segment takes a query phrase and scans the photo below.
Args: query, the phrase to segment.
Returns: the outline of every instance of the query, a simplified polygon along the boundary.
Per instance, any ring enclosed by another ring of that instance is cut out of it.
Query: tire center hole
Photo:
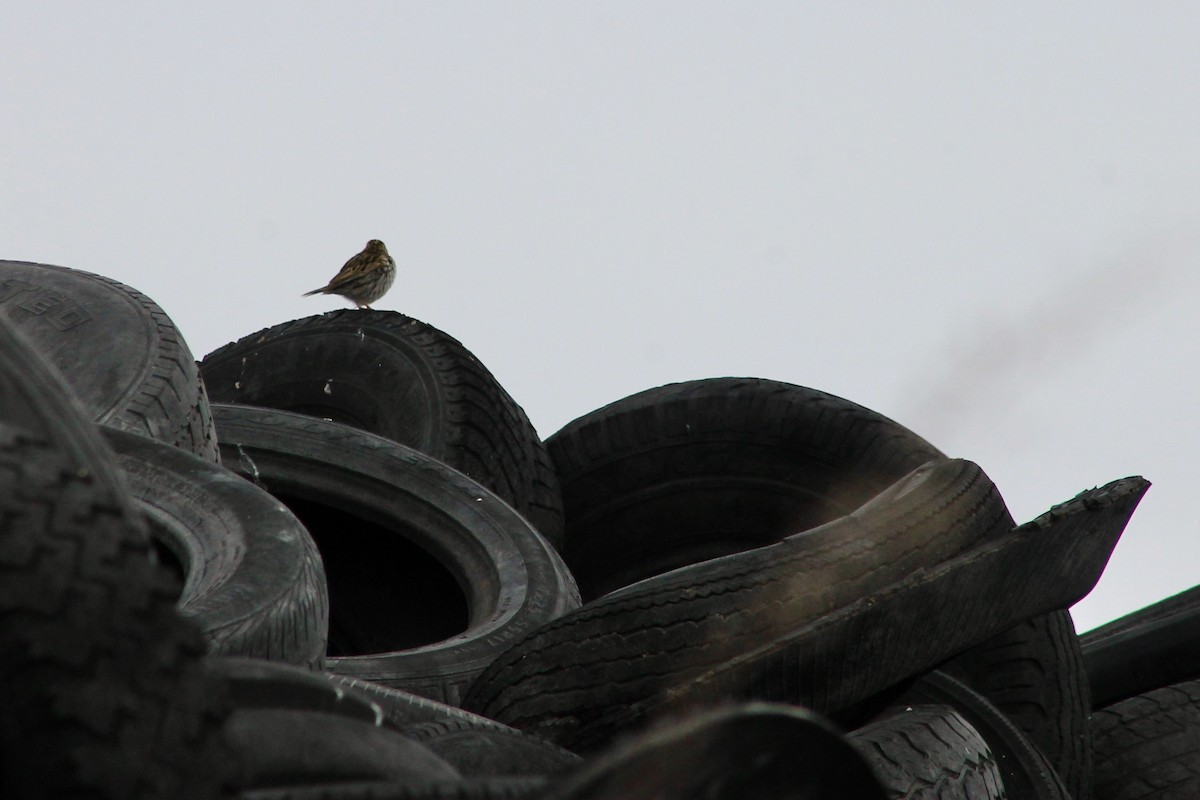
[[[468,627],[469,611],[466,595],[447,568],[427,551],[412,542],[403,529],[378,524],[329,505],[291,496],[275,495],[306,525],[322,556],[330,596],[328,656],[367,655],[407,649],[435,643],[464,632]]]

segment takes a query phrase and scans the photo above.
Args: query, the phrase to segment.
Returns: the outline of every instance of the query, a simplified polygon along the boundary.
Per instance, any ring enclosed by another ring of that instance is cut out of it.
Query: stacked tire
[[[461,343],[431,326],[395,312],[337,311],[250,333],[196,362],[168,316],[147,297],[108,278],[48,265],[0,261],[0,797],[488,798],[938,798],[1190,796],[1196,784],[1159,776],[1155,759],[1200,737],[1187,645],[1156,630],[1187,617],[1189,602],[1081,641],[1066,609],[1093,588],[1148,483],[1134,476],[1088,491],[1019,526],[986,473],[870,409],[813,389],[763,379],[717,378],[651,388],[582,416],[543,442],[516,401]],[[1150,641],[1175,648],[1156,671],[1120,671],[1117,655]],[[1171,720],[1174,733],[1134,742],[1149,720]],[[1179,775],[1193,767],[1188,751],[1171,762]]]

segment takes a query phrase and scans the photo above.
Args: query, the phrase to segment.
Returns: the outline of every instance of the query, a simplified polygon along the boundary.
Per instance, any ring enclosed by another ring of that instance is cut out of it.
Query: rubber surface
[[[318,668],[324,661],[328,627],[328,601],[324,570],[315,544],[301,523],[281,502],[231,471],[170,446],[116,429],[103,429],[107,441],[115,450],[117,463],[157,538],[163,541],[179,562],[186,578],[178,604],[181,614],[195,623],[205,635],[211,652],[227,655],[244,655]]]
[[[555,549],[506,503],[466,476],[413,449],[357,429],[298,414],[215,403],[214,410],[225,463],[281,499],[300,517],[321,550],[330,594],[330,647],[326,667],[333,672],[373,681],[455,703],[475,676],[520,636],[578,606],[578,595],[569,573]]]
[[[1046,756],[1014,722],[984,696],[945,672],[935,671],[918,678],[900,699],[902,705],[939,705],[951,708],[978,732],[992,753],[1007,796],[1029,800],[1073,800],[1076,796],[1071,793]],[[1088,786],[1090,792],[1090,753]]]
[[[1085,666],[1091,686],[1092,702],[1097,709],[1154,689],[1200,677],[1200,587],[1194,587],[1083,634],[1080,638]]]
[[[1186,681],[1129,698],[1095,712],[1093,718],[1095,740],[1095,797],[1099,800],[1191,800],[1200,796],[1200,681]]]
[[[895,583],[678,684],[635,702],[597,714],[577,703],[538,722],[542,734],[577,751],[594,749],[618,732],[643,725],[656,718],[708,704],[755,698],[792,702],[825,714],[835,714],[925,671],[1024,619],[1075,603],[1094,586],[1148,482],[1129,477],[1081,494],[1007,534]],[[849,728],[867,721],[842,720]]]
[[[0,261],[0,310],[63,375],[94,421],[160,440],[215,462],[217,450],[207,396],[192,354],[174,323],[158,305],[137,290],[105,277],[63,267],[15,261]]]
[[[982,542],[997,538],[1010,526],[1007,509],[992,483],[978,466],[966,461],[941,459],[915,470],[850,515],[772,545],[704,562],[652,577],[596,600],[548,625],[511,648],[480,676],[463,702],[465,708],[522,728],[532,727],[559,743],[570,728],[682,683],[699,672],[766,645],[919,570],[933,566]]]
[[[1000,800],[1006,797],[1033,799],[1017,794],[1007,795],[999,767],[983,736],[953,708],[937,705],[917,705],[899,711],[848,734],[848,740],[863,757],[883,787],[889,800],[923,800],[935,798],[953,798],[957,800]]]
[[[640,579],[684,565],[762,545],[844,516],[922,463],[943,456],[935,447],[892,420],[847,400],[812,389],[769,380],[746,378],[719,378],[672,384],[634,394],[575,420],[546,440],[561,480],[567,528],[564,555],[588,601]]]
[[[658,800],[741,800],[745,798],[803,800],[882,800],[886,797],[863,758],[830,724],[808,711],[780,705],[755,703],[699,714],[684,720],[674,720],[598,756],[561,785],[546,795],[546,800],[624,800],[628,798],[654,798]]]
[[[198,671],[203,645],[199,633],[173,610],[178,588],[170,572],[158,565],[149,539],[113,467],[112,456],[62,379],[7,322],[0,318],[0,709],[0,796],[14,800],[84,796],[135,798],[208,798],[220,796],[236,763],[219,736],[225,708],[220,691]]]
[[[295,411],[347,424],[389,438],[441,460],[478,481],[518,510],[551,542],[559,546],[562,535],[562,497],[544,446],[522,409],[487,370],[459,341],[427,324],[394,312],[366,310],[342,310],[281,324],[250,335],[208,354],[200,365],[213,400]]]
[[[370,781],[343,783],[335,786],[299,787],[247,791],[241,795],[241,800],[530,800],[543,796],[547,789],[547,778],[498,778],[476,779],[465,778],[454,781],[406,781],[402,782]]]
[[[340,715],[311,711],[251,708],[239,708],[232,713],[225,727],[228,737],[244,761],[241,790],[332,784],[366,780],[405,781],[453,781],[460,777],[456,771],[421,744],[388,728]]]
[[[981,693],[1014,722],[1048,758],[1074,800],[1087,800],[1091,797],[1092,745],[1090,718],[1092,703],[1080,645],[1069,611],[1061,610],[1026,620],[942,666],[943,670],[962,680]]]

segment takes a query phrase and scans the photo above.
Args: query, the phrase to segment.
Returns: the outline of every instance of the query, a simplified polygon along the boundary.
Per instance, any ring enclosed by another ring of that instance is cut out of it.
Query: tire
[[[397,731],[400,726],[390,723],[383,709],[362,692],[343,690],[332,675],[291,665],[254,658],[210,656],[206,664],[207,672],[225,687],[232,704],[241,709],[307,711],[340,716],[368,723],[376,727],[388,726]]]
[[[545,448],[525,414],[489,372],[461,343],[431,326],[395,312],[344,310],[298,320],[263,330],[209,353],[200,365],[213,400],[294,411],[341,422],[397,441],[449,464],[490,489],[524,515],[556,547],[562,540],[562,497]]]
[[[850,733],[847,738],[869,765],[872,772],[882,785],[889,800],[932,800],[936,798],[954,798],[958,800],[1002,800],[1007,797],[1027,799],[1026,795],[1006,793],[997,762],[983,736],[953,708],[937,705],[917,705],[898,712]]]
[[[213,798],[225,789],[232,760],[219,732],[226,709],[219,691],[199,670],[203,639],[173,610],[178,587],[169,572],[156,564],[148,536],[111,463],[112,456],[62,379],[6,321],[0,318],[0,708],[0,796],[14,800],[69,797]]]
[[[547,742],[451,706],[405,692],[354,679],[251,658],[209,658],[208,671],[226,686],[233,704],[242,709],[308,711],[341,716],[390,729],[419,742],[467,778],[550,776],[576,767],[581,758]]]
[[[1007,796],[1029,800],[1079,800],[1069,790],[1047,757],[1025,733],[1005,714],[984,696],[945,672],[935,671],[918,678],[901,698],[901,706],[922,705],[944,706],[954,710],[980,734],[994,757]],[[1091,764],[1090,753],[1087,764]]]
[[[528,681],[521,689],[529,694],[545,689],[545,695],[521,708],[514,699],[501,698],[496,704],[513,706],[498,717],[503,721],[516,710],[529,716],[516,726],[533,730],[577,752],[593,750],[623,731],[641,727],[656,719],[716,703],[752,699],[790,702],[836,718],[850,730],[867,722],[844,713],[970,648],[1025,619],[1073,604],[1093,587],[1148,483],[1140,478],[1127,478],[1081,494],[1007,534],[934,566],[917,571],[886,587],[792,630],[755,649],[725,660],[686,680],[635,701],[597,708],[586,705],[587,694],[551,691],[571,669],[570,660],[544,678]]]
[[[1191,800],[1200,796],[1200,681],[1193,680],[1153,690],[1098,710],[1093,714],[1095,777],[1095,797],[1099,800]]]
[[[470,682],[515,639],[578,606],[578,595],[570,574],[552,546],[508,505],[466,476],[432,458],[390,440],[349,427],[302,415],[219,403],[213,409],[225,464],[261,485],[291,508],[309,531],[322,554],[330,596],[330,644],[326,668],[337,674],[362,678],[455,704]]]
[[[502,778],[472,779],[468,778],[454,781],[427,781],[415,782],[365,781],[313,787],[296,787],[250,791],[242,794],[243,800],[533,800],[540,797],[547,791],[547,780],[543,778]]]
[[[671,384],[632,395],[573,421],[546,441],[562,485],[567,531],[563,554],[587,601],[639,580],[688,564],[766,544],[842,517],[923,463],[944,456],[937,449],[897,423],[852,402],[808,388],[762,379],[722,378]]]
[[[1074,800],[1087,800],[1091,797],[1092,747],[1090,719],[1091,701],[1080,645],[1069,611],[1059,610],[1024,622],[943,665],[942,670],[958,678],[982,694],[1013,722],[1046,756]]]
[[[421,744],[390,729],[340,715],[309,711],[253,708],[239,708],[232,713],[226,725],[227,736],[242,758],[244,769],[240,788],[244,793],[249,790],[336,784],[358,781],[391,781],[396,782],[457,781],[460,777],[456,771]]]
[[[1185,591],[1085,633],[1080,637],[1085,668],[1090,682],[1093,707],[1102,708],[1124,699],[1156,689],[1200,677],[1200,613],[1200,586]]]
[[[469,720],[460,719],[440,722],[426,722],[401,727],[402,734],[422,743],[466,777],[477,778],[543,776],[558,775],[579,767],[580,757],[539,738],[505,726],[480,726]]]
[[[627,798],[655,798],[659,800],[741,800],[745,798],[804,800],[882,800],[886,797],[863,758],[828,722],[805,710],[770,704],[749,704],[701,714],[665,725],[594,758],[581,770],[545,796],[545,800],[623,800]]]
[[[318,668],[324,661],[328,627],[328,602],[324,572],[317,548],[299,520],[279,501],[233,472],[167,445],[116,429],[104,429],[105,437],[116,453],[116,460],[155,537],[173,554],[185,579],[178,605],[181,614],[196,624],[207,639],[210,652],[226,655],[244,655]]]
[[[15,261],[0,261],[0,310],[63,375],[94,421],[174,445],[213,462],[217,460],[217,449],[207,397],[195,361],[178,329],[158,305],[136,290],[105,277],[63,267]]]
[[[645,700],[727,660],[752,651],[878,591],[916,571],[926,569],[1011,529],[1007,509],[990,479],[972,462],[942,459],[918,468],[847,517],[771,545],[689,566],[642,581],[587,604],[527,637],[500,657],[478,678],[464,702],[464,708],[520,728],[528,728],[570,748],[571,729],[608,711]]]

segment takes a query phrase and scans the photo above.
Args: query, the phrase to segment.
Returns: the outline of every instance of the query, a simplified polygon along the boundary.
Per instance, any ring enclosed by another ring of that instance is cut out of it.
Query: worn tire
[[[1193,680],[1157,689],[1126,699],[1093,712],[1095,773],[1094,797],[1098,800],[1191,800],[1200,796],[1200,681]]]
[[[244,792],[249,790],[347,783],[357,781],[457,781],[459,773],[421,744],[389,728],[338,714],[291,709],[237,708],[230,716],[225,728],[231,744],[241,756],[243,767],[240,789]]]
[[[998,538],[1012,527],[1007,509],[991,481],[976,464],[942,458],[918,468],[848,516],[771,545],[685,567],[647,579],[600,598],[534,632],[502,655],[475,681],[463,707],[520,728],[529,728],[569,747],[576,727],[687,681],[690,677],[772,642],[920,570],[927,569],[982,542]]]
[[[1080,638],[1085,667],[1090,683],[1093,707],[1102,708],[1124,699],[1166,686],[1200,678],[1200,585],[1165,599],[1085,633]]]
[[[539,800],[547,790],[548,779],[537,777],[517,778],[465,778],[449,781],[358,781],[333,785],[291,787],[280,789],[252,790],[241,794],[241,800]]]
[[[745,798],[803,800],[882,800],[886,797],[861,755],[826,721],[806,710],[774,704],[750,703],[673,720],[596,756],[549,794],[543,800],[624,800],[628,798],[654,798],[658,800],[741,800]]]
[[[889,800],[935,800],[941,798],[960,800],[1002,800],[1007,797],[999,766],[983,736],[953,708],[939,705],[916,705],[896,712],[847,734],[847,738],[868,764],[872,772],[882,785]],[[1033,799],[1013,793],[1012,798]]]
[[[563,552],[586,600],[676,567],[770,543],[845,515],[921,464],[943,456],[935,447],[900,425],[864,407],[817,390],[769,380],[745,378],[719,378],[672,384],[637,393],[576,419],[546,440],[562,486],[567,533]]]
[[[953,709],[982,736],[994,756],[1007,796],[1024,800],[1076,800],[1043,751],[1001,710],[984,696],[951,675],[940,671],[933,671],[916,680],[899,700],[897,707],[905,708],[910,705],[941,705]]]
[[[369,723],[378,727],[386,725],[398,730],[399,725],[391,724],[383,708],[361,692],[343,690],[336,678],[322,671],[314,671],[293,665],[240,656],[210,656],[206,661],[206,669],[211,676],[225,686],[231,703],[236,707],[246,709],[308,711],[341,716]]]
[[[326,668],[337,674],[363,678],[456,704],[473,678],[516,639],[579,605],[578,595],[570,575],[554,548],[508,505],[467,476],[430,457],[398,443],[347,426],[288,412],[216,403],[213,407],[225,464],[267,489],[291,508],[305,524],[322,554],[330,596],[330,645]]]
[[[207,397],[195,361],[177,327],[157,304],[137,290],[105,277],[63,267],[15,261],[0,261],[0,310],[63,375],[94,421],[162,441],[215,462],[217,449]]]
[[[604,744],[616,733],[642,726],[656,718],[715,703],[752,699],[791,702],[837,718],[849,729],[867,722],[847,712],[1025,619],[1073,604],[1092,589],[1149,482],[1129,477],[1086,492],[1006,534],[904,578],[813,621],[786,631],[759,647],[716,664],[686,680],[635,701],[602,708],[588,707],[586,694],[546,690],[546,697],[529,701],[522,711],[546,714],[535,723],[539,733],[580,753]],[[569,663],[547,674],[543,686],[564,685]]]
[[[169,571],[157,564],[150,540],[112,464],[112,455],[62,379],[6,321],[0,318],[0,709],[0,796],[14,800],[84,796],[112,798],[213,798],[229,786],[231,760],[220,733],[225,709],[220,691],[200,671],[203,642],[198,632],[174,612],[178,586]]]
[[[562,522],[561,494],[544,445],[523,411],[483,365],[455,339],[425,323],[394,312],[345,309],[282,324],[252,334],[208,354],[200,365],[213,400],[295,411],[344,423],[392,439],[447,463],[487,487],[524,515],[553,545],[561,544]]]
[[[364,681],[257,659],[224,657],[209,659],[208,670],[226,685],[233,704],[242,709],[310,711],[355,719],[379,727],[387,727],[419,742],[467,778],[549,776],[577,767],[581,758],[540,739],[437,701]]]
[[[233,472],[165,444],[119,430],[104,429],[105,437],[116,453],[116,460],[155,537],[175,556],[185,581],[178,603],[180,613],[200,627],[213,653],[250,656],[318,668],[324,661],[328,627],[328,601],[324,571],[317,548],[299,520],[277,499]]]
[[[1025,621],[942,665],[941,669],[963,681],[986,697],[1022,731],[1047,757],[1074,800],[1087,800],[1091,797],[1092,747],[1090,719],[1091,701],[1080,646],[1069,611],[1061,610]]]

